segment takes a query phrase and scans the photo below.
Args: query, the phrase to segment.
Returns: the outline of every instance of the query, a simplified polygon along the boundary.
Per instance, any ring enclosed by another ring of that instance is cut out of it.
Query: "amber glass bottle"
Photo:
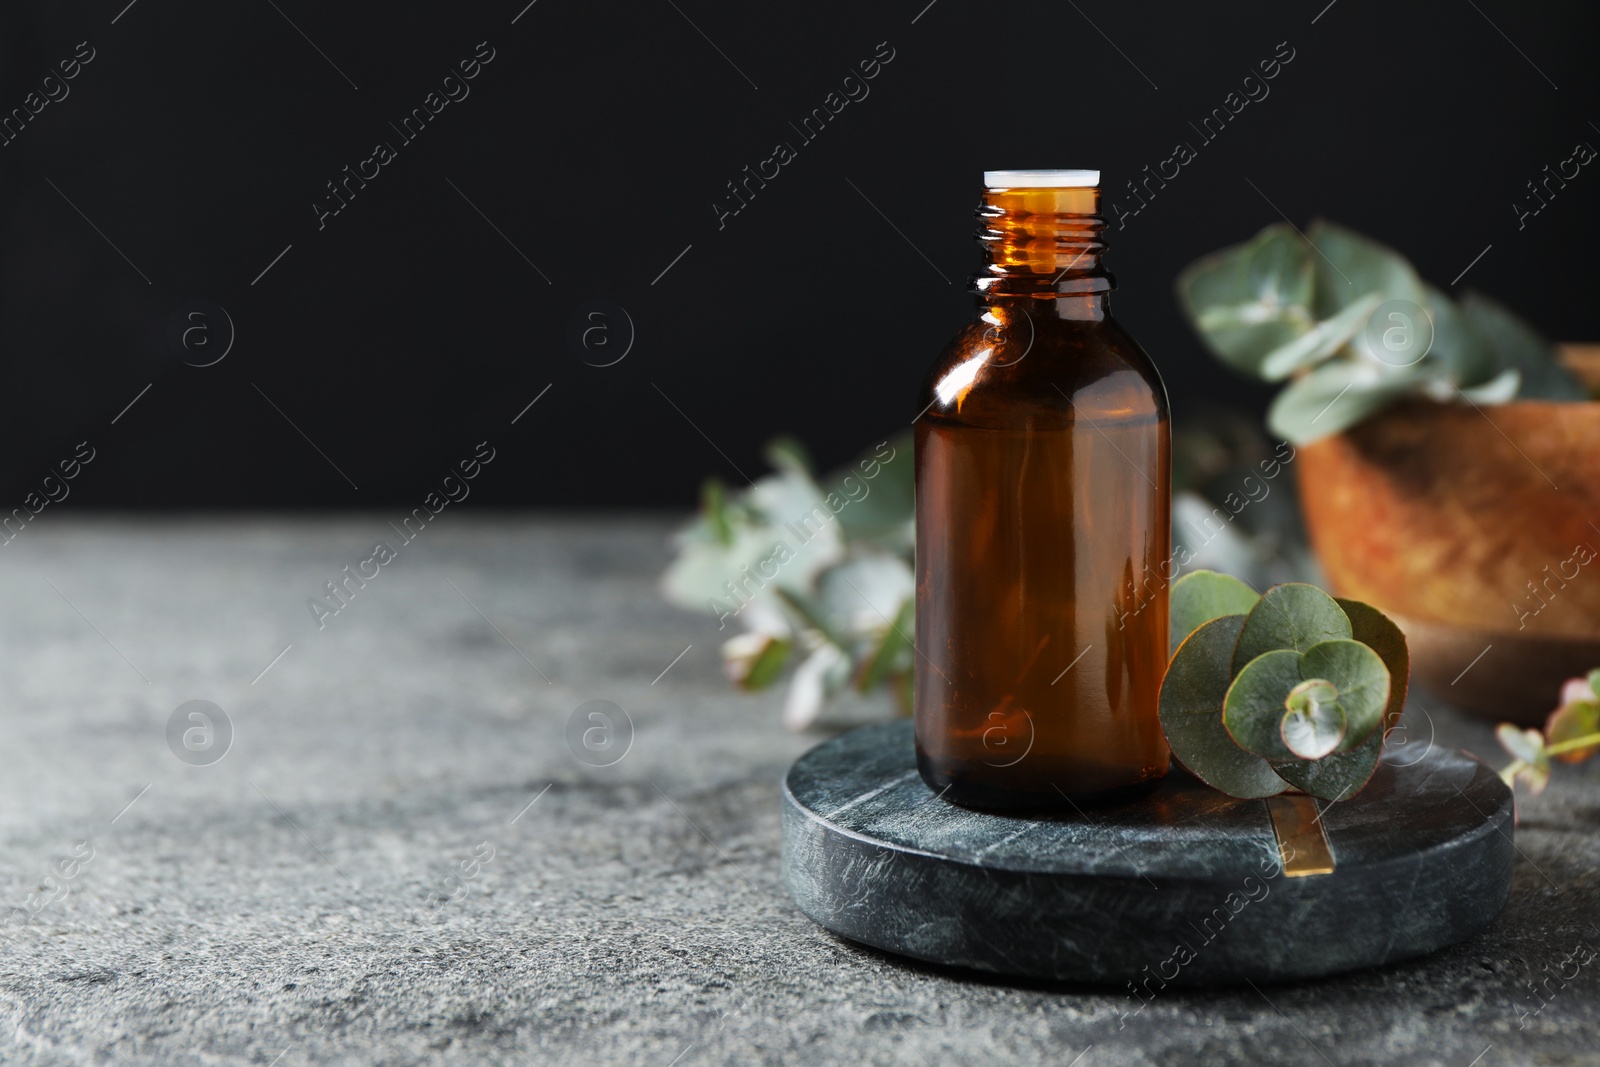
[[[1137,795],[1163,778],[1170,758],[1157,715],[1158,692],[1167,656],[1170,517],[1170,437],[1166,391],[1150,359],[1110,314],[1096,171],[1014,171],[986,173],[979,236],[986,258],[973,282],[980,313],[935,362],[918,403],[927,407],[916,423],[916,750],[921,776],[951,802],[993,810],[1060,810]]]

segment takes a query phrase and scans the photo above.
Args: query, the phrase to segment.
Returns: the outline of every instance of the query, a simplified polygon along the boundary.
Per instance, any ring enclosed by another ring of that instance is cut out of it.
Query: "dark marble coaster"
[[[1513,859],[1512,793],[1490,768],[1459,754],[1435,748],[1411,764],[1383,763],[1366,789],[1346,803],[1318,802],[1336,868],[1331,874],[1285,877],[1266,801],[1229,799],[1177,769],[1147,799],[1065,817],[1027,818],[974,812],[946,803],[924,784],[915,770],[911,723],[904,721],[860,728],[813,748],[790,768],[784,790],[783,861],[787,885],[802,912],[844,937],[919,959],[1015,975],[1074,981],[1133,983],[1143,996],[1169,984],[1211,984],[1313,977],[1415,957],[1472,936],[1489,925],[1508,897]]]

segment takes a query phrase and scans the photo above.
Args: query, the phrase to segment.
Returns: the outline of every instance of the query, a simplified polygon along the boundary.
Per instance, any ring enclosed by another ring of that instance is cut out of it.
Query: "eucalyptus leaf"
[[[866,636],[874,645],[883,630],[893,628],[891,624],[906,602],[915,596],[915,580],[909,564],[897,555],[880,554],[856,556],[820,574],[817,580],[814,604],[833,632],[845,636]]]
[[[1504,370],[1493,378],[1476,386],[1459,388],[1456,393],[1475,404],[1501,404],[1516,398],[1521,389],[1521,372],[1513,368]]]
[[[1383,613],[1365,602],[1347,598],[1336,598],[1336,602],[1350,622],[1352,639],[1360,642],[1376,652],[1386,667],[1389,677],[1389,692],[1384,718],[1385,731],[1393,728],[1399,721],[1404,710],[1408,687],[1410,668],[1408,645],[1403,631]]]
[[[1329,681],[1318,678],[1301,682],[1291,690],[1285,702],[1286,708],[1280,721],[1280,734],[1285,746],[1303,760],[1317,760],[1333,752],[1347,735],[1348,718],[1338,699],[1338,691]]]
[[[1359,299],[1330,318],[1318,323],[1306,333],[1270,352],[1261,363],[1257,374],[1266,381],[1279,381],[1332,355],[1363,331],[1372,314],[1385,299],[1382,293],[1371,293]]]
[[[1330,801],[1343,801],[1353,796],[1363,788],[1370,779],[1379,762],[1384,741],[1381,732],[1376,731],[1366,741],[1347,753],[1336,752],[1317,760],[1298,760],[1274,763],[1274,771],[1289,784],[1313,796]]]
[[[813,480],[813,468],[808,454],[801,443],[795,438],[787,436],[780,436],[771,440],[764,446],[763,453],[764,457],[777,471]]]
[[[1178,276],[1177,295],[1208,346],[1222,361],[1246,373],[1257,374],[1265,356],[1309,331],[1315,321],[1310,311],[1313,280],[1309,249],[1288,224],[1273,224],[1246,243],[1221,250],[1190,265]]]
[[[827,492],[849,502],[839,510],[838,517],[848,541],[874,543],[897,550],[910,548],[913,540],[914,476],[912,435],[908,433],[888,440],[859,456],[850,466],[830,474],[821,484]]]
[[[756,618],[772,618],[778,611],[777,590],[809,590],[818,575],[844,558],[845,550],[840,524],[831,520],[822,492],[808,472],[809,466],[799,445],[779,439],[768,447],[767,456],[777,470],[758,479],[749,490],[731,494],[718,482],[708,482],[703,491],[701,515],[673,536],[678,553],[661,579],[661,590],[670,602],[695,611],[709,611],[723,628],[731,616],[748,625]],[[806,540],[796,537],[789,524],[814,513],[818,507],[826,517]]]
[[[1206,621],[1236,613],[1242,617],[1260,600],[1260,594],[1236,577],[1209,570],[1198,570],[1182,576],[1172,586],[1169,593],[1170,649],[1174,652],[1186,637]]]
[[[1478,292],[1468,291],[1460,300],[1463,314],[1487,341],[1495,353],[1498,366],[1517,369],[1521,376],[1520,397],[1526,399],[1587,400],[1587,392],[1574,376],[1559,364],[1553,344],[1503,305]]]
[[[756,573],[764,560],[772,558],[776,540],[770,527],[735,520],[726,526],[733,540],[724,543],[710,521],[704,518],[677,534],[679,552],[661,578],[661,592],[671,602],[698,613],[709,610],[713,618],[725,613],[738,617],[748,601],[767,599],[781,586],[805,581],[815,570],[804,557],[779,570],[776,584],[751,582],[745,575]]]
[[[725,546],[731,545],[734,540],[733,523],[727,507],[727,494],[725,485],[720,479],[710,478],[705,483],[702,490],[702,509],[711,530],[717,542]]]
[[[1286,709],[1285,698],[1302,680],[1299,653],[1291,649],[1278,649],[1266,652],[1248,661],[1234,678],[1224,698],[1222,719],[1228,733],[1240,748],[1272,761],[1296,759],[1296,754],[1285,743],[1279,727]]]
[[[1163,730],[1176,758],[1195,776],[1231,796],[1243,798],[1267,797],[1282,792],[1287,786],[1265,759],[1243,750],[1233,741],[1222,722],[1222,706],[1231,681],[1230,656],[1244,622],[1244,615],[1229,615],[1203,623],[1182,642],[1173,658],[1160,690],[1159,709]]]
[[[1356,640],[1332,640],[1319,643],[1306,650],[1301,661],[1302,677],[1329,680],[1336,689],[1338,702],[1344,711],[1347,727],[1338,749],[1345,753],[1356,747],[1382,725],[1389,699],[1390,675],[1382,659],[1376,651]]]
[[[1306,444],[1349,428],[1411,391],[1422,375],[1386,368],[1371,359],[1335,358],[1318,366],[1289,384],[1275,397],[1268,411],[1267,421],[1272,432],[1295,444]]]
[[[1558,702],[1558,707],[1570,703],[1597,699],[1589,680],[1582,678],[1570,678],[1562,687]]]
[[[850,658],[834,644],[824,643],[813,650],[795,671],[785,696],[783,720],[786,727],[796,731],[806,729],[815,723],[827,701],[847,686],[850,668]]]
[[[786,523],[792,523],[811,513],[813,508],[826,508],[824,502],[825,494],[810,474],[805,459],[796,446],[780,440],[769,444],[766,455],[776,472],[759,478],[743,496],[743,504],[778,534]],[[826,521],[821,528],[828,540],[837,544],[840,540],[835,523]]]
[[[1233,669],[1237,675],[1253,660],[1267,652],[1286,649],[1301,653],[1324,641],[1349,639],[1353,636],[1350,620],[1334,598],[1314,586],[1303,583],[1286,583],[1270,587],[1248,615],[1232,658]],[[1294,683],[1290,682],[1279,694],[1279,701]],[[1295,683],[1302,679],[1297,673]]]
[[[1590,735],[1600,732],[1600,701],[1590,700],[1566,702],[1549,717],[1545,730],[1548,743],[1552,745]],[[1600,744],[1573,750],[1554,757],[1572,763],[1580,762],[1600,751]]]
[[[746,690],[759,690],[767,688],[781,675],[788,662],[794,642],[785,638],[771,638],[749,664],[748,670],[739,683]]]
[[[800,629],[812,629],[822,636],[826,642],[840,648],[847,647],[847,641],[844,635],[833,627],[820,607],[808,596],[797,591],[780,588],[775,591],[778,598],[798,620]]]
[[[1425,358],[1438,364],[1450,384],[1464,390],[1485,385],[1503,375],[1494,350],[1474,324],[1447,294],[1433,286],[1424,284],[1427,300],[1426,308],[1432,320],[1433,332],[1432,346]]]
[[[1585,678],[1571,678],[1562,688],[1559,708],[1548,717],[1545,728],[1546,740],[1552,745],[1590,735],[1600,733],[1600,670],[1594,670]],[[1573,750],[1555,757],[1564,761],[1574,763],[1586,760],[1600,750],[1600,744]]]
[[[1313,304],[1318,318],[1329,318],[1355,304],[1370,294],[1381,294],[1383,299],[1404,299],[1421,306],[1428,300],[1422,284],[1410,262],[1385,245],[1333,223],[1320,219],[1313,222],[1306,234],[1314,250],[1310,260],[1315,276],[1316,293]]]
[[[1527,763],[1535,763],[1545,758],[1543,738],[1537,730],[1528,730],[1520,729],[1510,724],[1501,724],[1496,731],[1497,738],[1505,749],[1515,758]]]
[[[1548,783],[1550,772],[1549,756],[1545,749],[1544,736],[1537,730],[1522,730],[1508,722],[1497,727],[1496,736],[1503,747],[1512,754],[1516,762],[1501,772],[1503,778],[1510,784],[1515,781],[1522,781],[1532,795],[1540,794]]]

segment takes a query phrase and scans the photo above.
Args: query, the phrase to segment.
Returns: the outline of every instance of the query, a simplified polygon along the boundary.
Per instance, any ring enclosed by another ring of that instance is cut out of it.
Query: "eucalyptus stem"
[[[1600,733],[1592,733],[1587,735],[1569,739],[1547,746],[1544,750],[1547,755],[1552,756],[1560,755],[1567,752],[1589,747],[1600,746]]]

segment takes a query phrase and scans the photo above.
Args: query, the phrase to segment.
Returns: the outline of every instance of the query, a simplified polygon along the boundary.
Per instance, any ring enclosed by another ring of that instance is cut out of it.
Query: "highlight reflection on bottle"
[[[917,643],[915,729],[919,770],[927,783],[955,803],[990,809],[1061,810],[1144,791],[1166,774],[1169,756],[1156,709],[1167,654],[1170,517],[1170,434],[1166,393],[1152,362],[1108,312],[1113,280],[1103,268],[1097,172],[1090,171],[988,172],[979,237],[987,256],[974,281],[980,315],[958,334],[932,368],[917,406],[928,406],[916,425]]]

